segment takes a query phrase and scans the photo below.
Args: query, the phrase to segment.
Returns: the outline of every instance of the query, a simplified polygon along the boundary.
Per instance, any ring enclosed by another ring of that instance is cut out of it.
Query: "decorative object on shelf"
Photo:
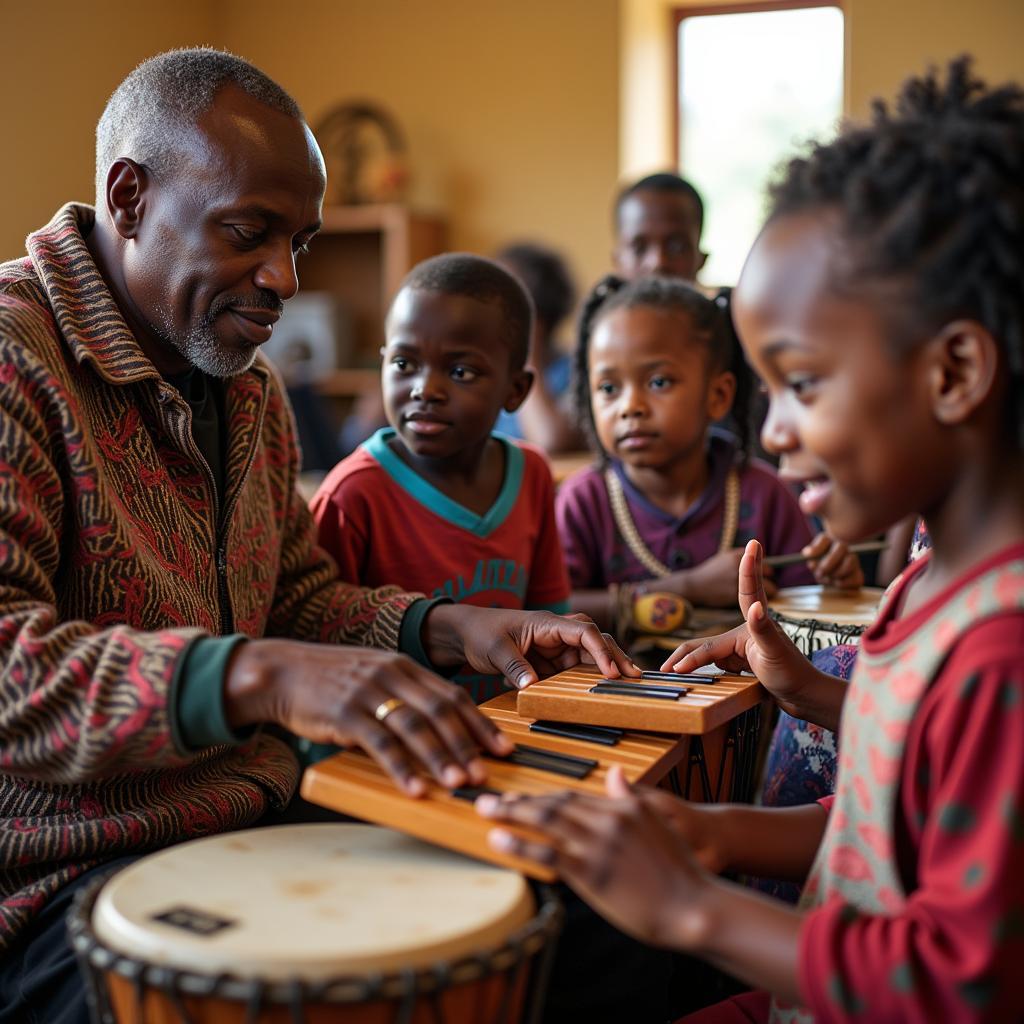
[[[320,379],[350,362],[353,352],[353,337],[351,319],[343,304],[331,292],[301,292],[286,303],[280,320],[275,324],[271,337],[262,347],[263,353],[273,361],[289,384],[309,383]]]
[[[344,103],[330,110],[315,128],[315,134],[322,148],[328,171],[327,202],[339,204],[358,204],[400,202],[404,199],[409,180],[409,173],[404,136],[395,119],[382,108],[369,102],[354,101]]]

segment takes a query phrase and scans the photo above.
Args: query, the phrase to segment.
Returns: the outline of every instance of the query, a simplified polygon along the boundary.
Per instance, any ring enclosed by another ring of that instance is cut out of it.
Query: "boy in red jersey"
[[[533,316],[529,298],[515,278],[492,260],[454,252],[424,261],[409,274],[388,313],[381,384],[389,423],[328,475],[311,503],[321,544],[339,563],[343,579],[368,585],[381,580],[471,605],[568,611],[569,586],[554,521],[552,480],[543,456],[537,450],[491,433],[500,412],[517,410],[529,391],[532,374],[524,368]],[[498,676],[457,676],[478,702],[497,695],[504,688]]]

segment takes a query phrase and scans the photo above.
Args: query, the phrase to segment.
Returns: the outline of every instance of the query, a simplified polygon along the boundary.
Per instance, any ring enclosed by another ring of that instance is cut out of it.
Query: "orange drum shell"
[[[140,1008],[136,995],[135,983],[109,970],[103,976],[118,1024],[182,1024],[186,1020],[195,1024],[245,1024],[252,1020],[244,1003],[215,997],[179,997],[188,1017],[183,1017],[167,994],[155,988],[146,988]],[[507,1006],[505,1019],[514,1022],[522,1019],[527,971],[519,970],[510,992],[504,976],[493,976],[443,990],[438,996],[442,1021],[463,1022],[486,1022],[502,1019],[500,1011]],[[308,1024],[394,1024],[401,1000],[378,1000],[373,1002],[354,1004],[311,1003],[302,1005],[303,1019]],[[279,1004],[265,1007],[256,1020],[261,1024],[294,1024],[295,1018],[289,1006]],[[426,997],[420,996],[410,1020],[412,1024],[434,1024],[439,1019]]]

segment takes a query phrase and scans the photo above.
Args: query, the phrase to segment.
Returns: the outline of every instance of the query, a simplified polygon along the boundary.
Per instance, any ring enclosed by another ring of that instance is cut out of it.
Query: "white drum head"
[[[429,845],[387,829],[364,825],[327,823],[263,828],[194,840],[144,858],[117,873],[101,890],[92,917],[97,940],[118,952],[162,966],[208,974],[226,973],[269,981],[320,980],[341,975],[417,968],[498,947],[531,917],[535,904],[522,876]]]
[[[855,591],[847,591],[814,585],[780,589],[774,599],[769,600],[769,607],[778,614],[795,620],[812,619],[841,625],[868,626],[875,620],[884,591],[880,588],[863,587]]]

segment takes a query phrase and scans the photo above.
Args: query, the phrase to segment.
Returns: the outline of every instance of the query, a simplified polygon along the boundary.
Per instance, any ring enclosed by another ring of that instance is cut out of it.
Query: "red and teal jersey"
[[[319,543],[337,560],[343,579],[371,586],[373,581],[389,581],[409,590],[483,607],[568,611],[569,583],[554,517],[553,484],[546,460],[538,450],[495,435],[506,451],[503,484],[493,506],[481,516],[450,499],[407,465],[388,445],[396,432],[385,427],[330,472],[310,504],[318,527]],[[496,695],[501,688],[486,687]]]

